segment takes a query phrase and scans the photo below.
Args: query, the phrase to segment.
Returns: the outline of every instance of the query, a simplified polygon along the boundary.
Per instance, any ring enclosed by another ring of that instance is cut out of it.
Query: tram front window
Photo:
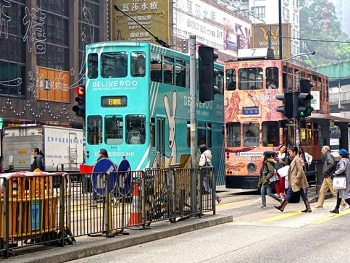
[[[102,65],[102,69],[101,76],[104,78],[117,78],[126,77],[127,75],[127,67],[128,63],[127,56],[126,52],[107,52],[109,53],[104,53],[101,55]]]
[[[243,134],[244,142],[244,146],[259,146],[259,125],[258,123],[254,123],[250,122],[248,123],[244,123],[243,125],[243,129],[244,133]]]
[[[144,144],[145,142],[145,115],[127,115],[126,118],[126,123],[127,127],[126,132],[126,143],[129,144]]]
[[[112,115],[110,116],[106,116],[105,119],[105,143],[110,145],[121,144],[123,140],[123,120],[122,116],[116,116]]]
[[[93,145],[97,145],[102,143],[102,117],[100,116],[88,116],[87,121],[87,140],[88,144]]]

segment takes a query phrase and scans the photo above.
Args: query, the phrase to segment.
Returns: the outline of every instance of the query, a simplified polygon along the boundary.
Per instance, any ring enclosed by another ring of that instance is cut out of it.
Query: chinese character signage
[[[128,41],[145,41],[157,44],[154,38],[147,30],[151,32],[155,36],[169,44],[170,42],[169,6],[169,1],[136,0],[126,0],[122,1],[119,0],[115,1],[111,1],[111,40],[115,41],[119,41],[123,40]],[[121,10],[128,15],[126,15],[114,9],[114,4]],[[129,18],[128,16],[132,17],[133,19]]]
[[[57,70],[49,68],[37,67],[36,89],[37,95],[37,99],[47,101],[66,102],[70,102],[69,93],[70,73],[67,71]]]

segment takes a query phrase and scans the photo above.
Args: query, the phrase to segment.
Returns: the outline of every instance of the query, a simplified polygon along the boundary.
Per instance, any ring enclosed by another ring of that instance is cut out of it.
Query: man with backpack
[[[333,181],[332,176],[334,172],[336,169],[336,164],[334,156],[331,154],[330,147],[326,145],[324,146],[323,146],[321,151],[324,156],[324,163],[322,171],[323,179],[320,190],[319,199],[318,197],[318,202],[315,208],[323,208],[323,205],[327,191],[330,190],[330,191],[334,197],[337,197],[337,194],[333,187]],[[341,206],[343,207],[346,205],[343,199],[341,202]]]

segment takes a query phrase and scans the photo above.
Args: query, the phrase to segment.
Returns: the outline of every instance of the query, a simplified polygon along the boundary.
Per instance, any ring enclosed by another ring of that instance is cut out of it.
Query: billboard
[[[131,0],[115,1],[111,1],[111,35],[111,41],[144,41],[156,44],[155,38],[152,35],[164,41],[170,45],[170,33],[169,10],[169,1],[161,1],[145,0],[139,1]],[[116,10],[114,6],[115,4],[122,12]]]
[[[190,35],[196,35],[197,42],[210,46],[216,49],[221,53],[224,53],[236,57],[238,48],[250,48],[251,30],[251,26],[248,20],[241,19],[231,11],[222,6],[212,4],[199,0],[194,0],[190,1],[184,0],[179,0],[174,3],[173,10],[173,27],[174,37],[188,40]]]
[[[37,71],[36,96],[37,100],[51,101],[56,102],[61,102],[70,103],[69,89],[70,77],[70,72],[66,71],[58,70],[42,67],[37,67]]]
[[[256,24],[252,26],[252,48],[268,48],[268,32],[271,31],[271,47],[274,51],[275,58],[279,58],[279,24]],[[291,24],[282,24],[282,36],[283,40],[282,51],[282,55],[283,59],[288,59],[291,55]]]

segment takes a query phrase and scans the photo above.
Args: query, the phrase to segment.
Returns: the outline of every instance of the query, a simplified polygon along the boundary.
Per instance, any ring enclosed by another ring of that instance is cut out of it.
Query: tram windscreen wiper
[[[171,46],[169,45],[164,41],[160,39],[151,32],[145,27],[132,17],[130,16],[119,8],[117,5],[114,5],[115,10],[120,12],[132,20],[145,30],[154,38],[156,42],[164,47],[169,48],[171,48]]]

